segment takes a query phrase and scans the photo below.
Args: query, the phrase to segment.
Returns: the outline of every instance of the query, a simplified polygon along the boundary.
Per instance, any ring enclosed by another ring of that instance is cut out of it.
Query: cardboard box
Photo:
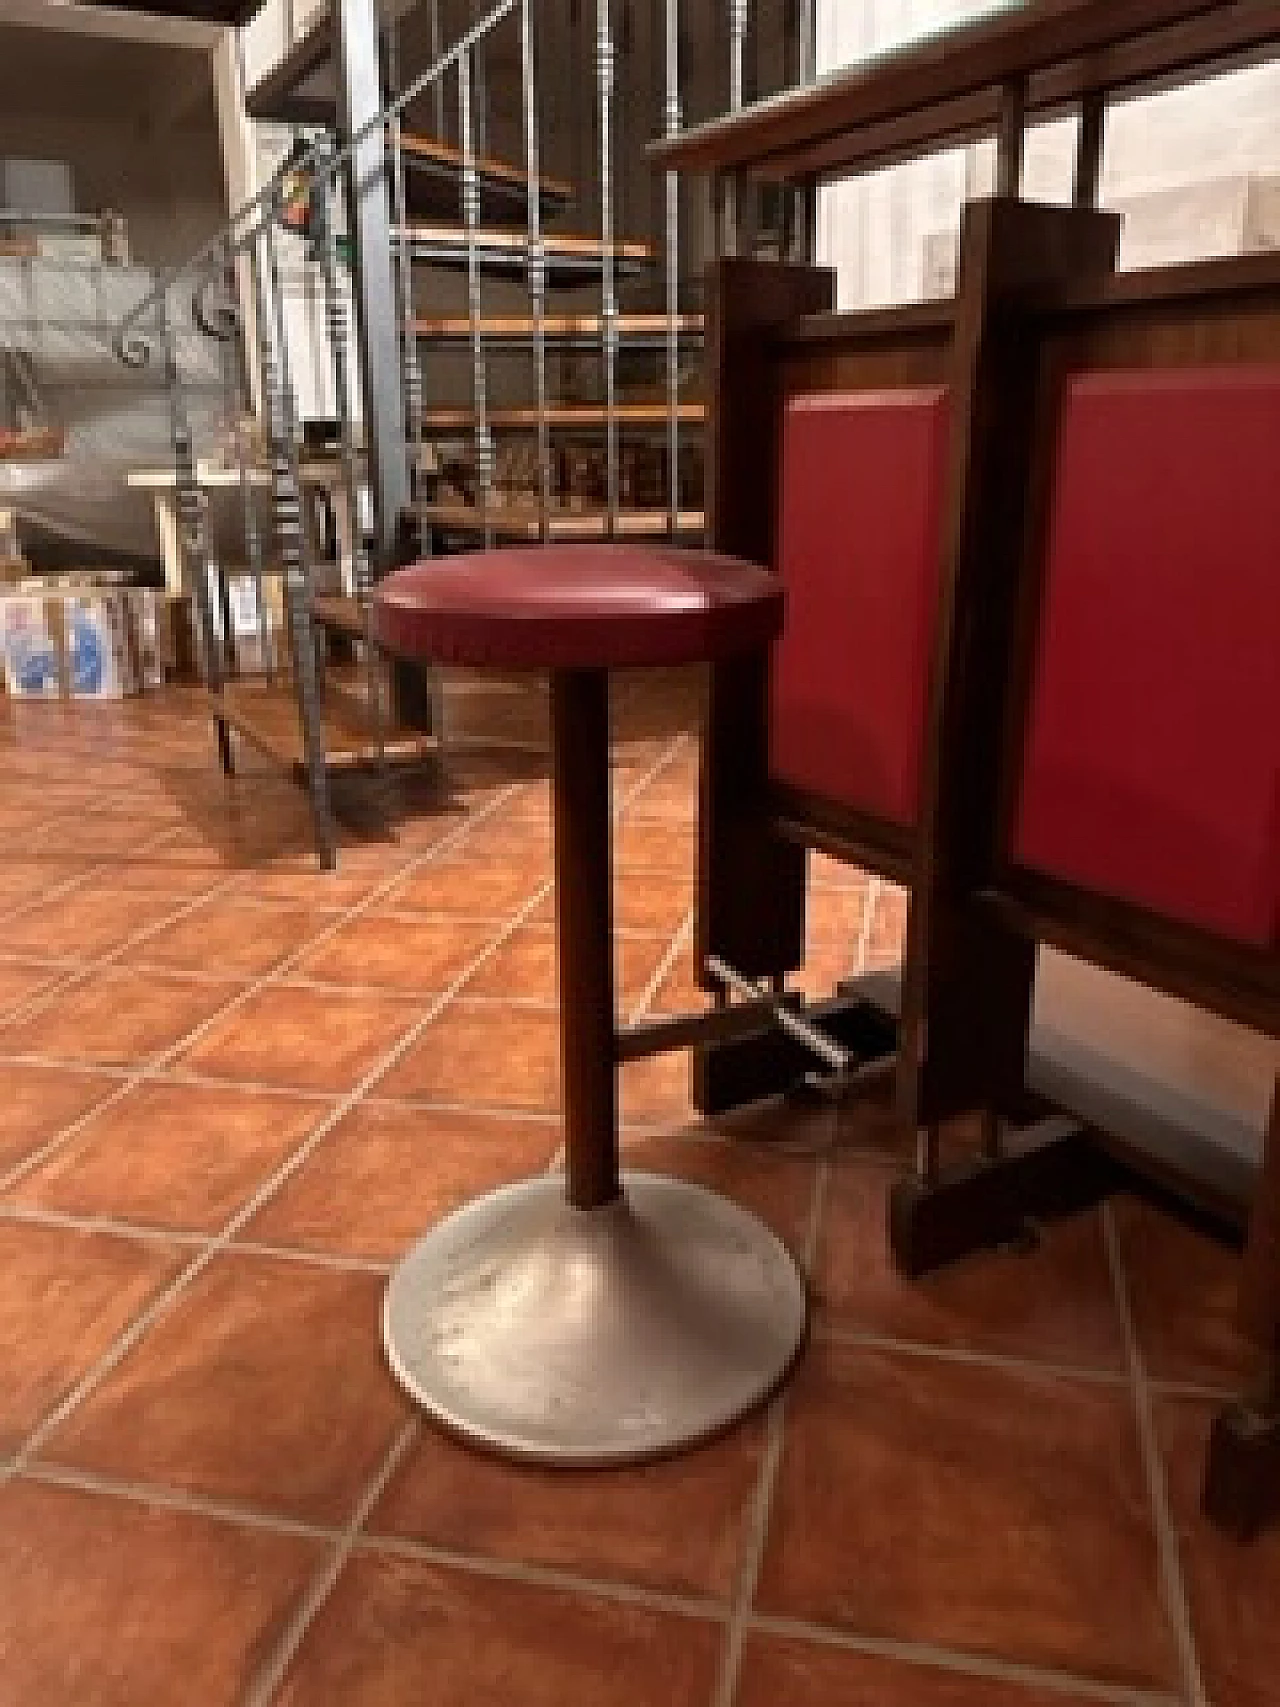
[[[54,601],[37,594],[11,594],[0,598],[0,648],[3,652],[4,678],[8,693],[15,698],[58,698],[62,691],[63,661],[60,611]]]
[[[47,220],[71,219],[77,213],[73,172],[69,162],[53,159],[35,159],[9,156],[0,159],[0,206]]]
[[[127,592],[71,593],[63,597],[68,692],[71,698],[120,699],[141,691],[135,644],[131,645],[129,599]]]
[[[42,232],[37,236],[37,250],[39,259],[58,263],[65,266],[91,266],[102,263],[104,258],[102,238],[98,233]]]

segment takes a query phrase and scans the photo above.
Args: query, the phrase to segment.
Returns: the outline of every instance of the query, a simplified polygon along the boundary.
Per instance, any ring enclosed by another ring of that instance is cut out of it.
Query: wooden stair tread
[[[210,694],[210,709],[253,746],[281,764],[297,769],[306,765],[300,715],[295,692],[290,682],[240,679],[226,683],[220,695]],[[371,719],[353,695],[341,691],[324,699],[322,715],[326,764],[333,769],[349,769],[378,762],[379,753]],[[384,722],[384,751],[389,760],[401,762],[420,759],[437,750],[436,738],[420,731],[398,727],[389,721]]]
[[[393,228],[395,239],[404,238],[419,259],[443,264],[466,265],[468,258],[468,232],[465,225],[449,222],[413,222]],[[551,267],[599,268],[607,249],[603,239],[583,234],[556,233],[543,236],[545,262]],[[528,252],[528,234],[524,229],[483,226],[476,229],[474,237],[478,258],[489,267],[526,265]],[[657,247],[645,241],[615,240],[610,249],[616,265],[625,270],[650,264],[657,259]]]
[[[401,131],[400,142],[402,153],[416,161],[461,176],[465,169],[464,155],[458,147],[437,138]],[[485,156],[473,162],[480,178],[505,183],[526,192],[529,184],[528,174],[521,168],[508,162]],[[570,182],[542,173],[539,178],[539,188],[542,195],[551,199],[566,200],[572,197],[575,189]]]
[[[550,404],[545,415],[551,427],[604,427],[608,420],[608,412],[604,404]],[[423,411],[421,418],[424,429],[437,432],[473,432],[476,422],[475,414],[468,406],[439,408]],[[614,415],[618,425],[665,425],[673,413],[665,402],[620,402],[615,406]],[[540,419],[537,407],[530,405],[489,410],[486,417],[488,427],[496,432],[536,428]],[[705,421],[705,405],[697,402],[682,402],[675,407],[676,418],[682,423],[693,424]]]
[[[338,594],[326,594],[313,597],[312,606],[313,621],[323,626],[359,639],[363,638],[365,631],[363,610],[358,600],[350,595]]]
[[[535,503],[496,504],[489,512],[488,529],[496,539],[536,541],[541,537],[540,510]],[[608,517],[605,509],[577,510],[553,506],[550,515],[550,537],[555,540],[596,539],[608,536]],[[486,527],[478,507],[462,502],[426,504],[408,513],[444,531],[482,535]],[[666,508],[620,509],[617,518],[617,538],[662,538],[670,534],[670,516]],[[682,535],[701,534],[706,524],[702,509],[685,509],[679,512],[677,532]]]
[[[603,334],[603,318],[598,315],[558,315],[543,317],[543,332],[549,342],[580,341],[599,341]],[[413,322],[413,330],[418,337],[441,342],[469,342],[472,335],[472,321],[466,316],[450,317],[420,317]],[[483,317],[478,324],[481,336],[490,342],[532,342],[536,326],[532,316]],[[624,338],[646,339],[661,343],[669,336],[669,317],[661,313],[622,314],[617,321],[618,334]],[[700,335],[704,332],[704,315],[689,313],[675,316],[674,327],[677,335],[684,338]]]

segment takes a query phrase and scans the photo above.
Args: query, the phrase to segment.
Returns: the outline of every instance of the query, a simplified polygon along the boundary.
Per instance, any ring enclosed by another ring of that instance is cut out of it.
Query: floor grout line
[[[747,1621],[751,1630],[762,1635],[809,1642],[815,1645],[876,1657],[971,1678],[1029,1686],[1045,1692],[1063,1693],[1075,1700],[1084,1698],[1113,1707],[1183,1707],[1181,1698],[1165,1690],[1117,1684],[1079,1674],[921,1642],[864,1635],[793,1617],[753,1613]]]
[[[212,1236],[187,1229],[163,1228],[108,1214],[79,1214],[52,1207],[14,1202],[0,1203],[0,1220],[86,1234],[109,1234],[141,1243],[152,1243],[171,1246],[205,1248]]]
[[[384,1490],[416,1440],[420,1426],[418,1419],[410,1419],[402,1425],[378,1469],[356,1504],[350,1519],[323,1565],[313,1578],[305,1595],[244,1697],[244,1707],[265,1707],[275,1694],[314,1620],[336,1583],[355,1545],[360,1532]]]
[[[447,1003],[449,996],[429,1006],[426,1012],[348,1093],[322,1117],[284,1162],[235,1213],[216,1236],[207,1242],[177,1276],[145,1306],[92,1366],[28,1435],[6,1472],[0,1472],[0,1485],[15,1466],[21,1468],[40,1450],[45,1441],[128,1354],[131,1349],[170,1308],[267,1201],[308,1158],[340,1118],[359,1102],[365,1091],[395,1064]],[[148,1080],[149,1067],[112,1094],[36,1155],[45,1159],[91,1118],[127,1095],[134,1085]],[[256,992],[274,980],[269,974],[159,1057],[163,1063]],[[495,810],[511,791],[506,791],[486,805],[485,812]],[[17,1172],[21,1178],[31,1171],[29,1157]],[[13,1170],[0,1184],[2,1190],[14,1183]],[[350,917],[370,902],[368,897],[350,910]],[[501,937],[485,953],[496,951]]]
[[[619,1579],[590,1577],[562,1568],[461,1552],[409,1538],[365,1531],[357,1540],[356,1550],[363,1554],[390,1555],[500,1581],[554,1590],[685,1617],[723,1623],[726,1616],[725,1605],[713,1597],[664,1591]]]
[[[168,825],[157,830],[153,836],[147,837],[127,854],[93,862],[9,910],[0,910],[0,926],[7,926],[43,905],[62,899],[99,878],[110,877],[115,871],[120,858],[145,859],[154,847],[162,847],[179,833],[182,825]]]
[[[1130,1300],[1127,1274],[1110,1204],[1103,1204],[1101,1211],[1104,1242],[1126,1347],[1132,1397],[1157,1546],[1161,1594],[1172,1631],[1188,1707],[1211,1707],[1200,1665],[1186,1584],[1182,1571],[1176,1525],[1172,1513],[1164,1461],[1160,1448],[1146,1370]]]
[[[1126,1368],[1108,1369],[1086,1365],[1064,1364],[1056,1361],[968,1346],[953,1346],[922,1340],[911,1340],[822,1319],[815,1327],[815,1337],[823,1343],[854,1349],[880,1350],[915,1358],[1115,1387],[1128,1387],[1130,1378]]]
[[[496,953],[552,888],[550,879],[515,914],[453,982],[441,998],[429,1004],[353,1088],[326,1113],[286,1159],[215,1235],[198,1249],[188,1264],[136,1315],[118,1337],[30,1433],[6,1469],[0,1472],[0,1484],[39,1452],[48,1438],[123,1360],[148,1330],[170,1310],[200,1275],[312,1154],[337,1123],[397,1064],[480,967]],[[146,1082],[155,1066],[172,1059],[195,1038],[279,977],[280,968],[227,1004],[142,1071],[35,1154],[43,1161],[98,1113],[122,1099],[136,1083]],[[468,830],[500,809],[523,784],[499,792],[471,819],[421,858],[424,866],[444,847],[463,839]],[[668,764],[681,745],[677,740],[635,787],[639,789]],[[32,1170],[33,1158],[0,1181],[0,1189],[8,1189]],[[379,889],[351,908],[345,918],[358,916],[373,904]]]
[[[189,897],[162,917],[138,928],[121,942],[90,961],[80,963],[58,984],[41,992],[20,1009],[5,1016],[4,1025],[17,1024],[38,1018],[60,999],[120,962],[152,938],[197,911],[209,901],[218,898],[234,880],[228,877],[215,882],[210,889],[193,898]],[[137,969],[163,972],[169,969],[148,967],[143,961]],[[215,974],[204,974],[206,981],[217,981]]]
[[[793,1367],[780,1391],[772,1399],[767,1410],[766,1441],[745,1533],[738,1580],[735,1588],[718,1675],[711,1699],[711,1707],[735,1707],[746,1639],[767,1543],[784,1447],[788,1402],[796,1371]],[[817,1254],[826,1205],[831,1165],[826,1157],[816,1163],[809,1212],[801,1245],[800,1266],[808,1289]],[[799,1351],[796,1368],[807,1349],[807,1336]]]
[[[123,1500],[133,1504],[211,1518],[218,1521],[275,1534],[293,1535],[332,1543],[341,1533],[338,1529],[228,1501],[216,1499],[167,1484],[153,1484],[113,1477],[66,1464],[41,1462],[23,1467],[19,1474],[22,1481],[70,1489],[93,1495]]]
[[[135,1068],[113,1091],[0,1177],[0,1195],[47,1161],[96,1117],[125,1099],[135,1088],[156,1078],[220,1024],[264,990],[282,982],[290,968],[306,954],[335,935],[342,926],[371,909],[383,893],[389,891],[404,873],[398,872],[330,921],[318,934],[256,979],[243,982],[237,993],[172,1044]],[[521,784],[514,784],[483,805],[477,812],[409,864],[414,870],[428,865],[445,849],[461,843],[470,829],[498,810]]]
[[[361,1501],[341,1541],[279,1643],[276,1652],[247,1699],[246,1707],[264,1707],[273,1695],[335,1583],[381,1493],[411,1445],[421,1425],[416,1418],[402,1432],[370,1489]],[[440,1005],[439,1012],[488,959],[492,958],[554,889],[554,879],[549,879],[514,914],[473,963],[456,979],[449,995]],[[429,1016],[400,1041],[351,1097],[352,1108],[399,1061],[435,1017],[429,1009]],[[683,736],[667,747],[626,796],[627,804],[673,761],[683,745]],[[268,1190],[262,1201],[268,1201],[274,1190]]]
[[[688,943],[692,940],[697,909],[691,908],[677,926],[660,961],[628,1014],[628,1023],[633,1025],[638,1023],[646,1017],[658,993],[674,968]]]

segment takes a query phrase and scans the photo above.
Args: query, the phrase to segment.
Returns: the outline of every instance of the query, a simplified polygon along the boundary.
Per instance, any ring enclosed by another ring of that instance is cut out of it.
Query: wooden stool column
[[[620,1193],[616,1130],[617,1072],[614,1050],[611,824],[609,749],[608,678],[603,670],[579,669],[554,672],[551,683],[556,907],[562,1082],[568,1203],[586,1211],[611,1203]]]

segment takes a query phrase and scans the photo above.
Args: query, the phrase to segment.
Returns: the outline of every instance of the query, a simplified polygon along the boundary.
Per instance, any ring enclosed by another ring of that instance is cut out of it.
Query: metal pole
[[[607,513],[607,537],[614,538],[617,532],[619,504],[619,455],[616,380],[618,337],[618,312],[615,277],[612,148],[612,123],[615,67],[615,55],[610,0],[597,0],[597,69],[600,129],[600,174],[602,258],[602,346],[605,374]]]
[[[482,320],[481,288],[477,240],[480,200],[475,150],[471,54],[465,52],[459,60],[459,108],[463,161],[462,199],[467,248],[468,297],[472,348],[473,426],[478,497],[484,548],[491,549],[493,542],[491,522],[492,494],[492,456],[487,417],[487,376]]]
[[[435,131],[437,138],[442,141],[446,140],[446,113],[444,83],[442,77],[435,80],[432,91]],[[442,50],[442,38],[439,0],[430,0],[429,11],[429,33],[430,53],[433,61],[440,57]]]
[[[487,89],[486,36],[482,35],[477,39],[472,52],[472,69],[474,104],[474,140],[477,159],[484,161],[488,156]],[[483,0],[471,0],[471,20],[473,27],[479,22]]]
[[[303,523],[284,308],[270,224],[255,237],[255,275],[263,392],[268,428],[272,477],[273,513],[283,573],[304,752],[318,855],[322,870],[336,867],[336,843],[331,815],[311,606],[310,570]]]
[[[750,8],[749,0],[728,0],[729,14],[729,105],[732,113],[742,109],[744,98],[745,41],[748,28]],[[736,174],[731,172],[721,182],[722,207],[721,212],[725,232],[724,247],[734,253],[737,249],[741,222],[739,205],[742,186]]]
[[[400,113],[392,112],[388,126],[388,142],[393,168],[393,193],[400,318],[400,350],[403,390],[403,408],[409,445],[408,485],[411,499],[418,513],[418,549],[425,549],[429,534],[422,511],[425,485],[423,424],[424,394],[421,363],[419,359],[415,309],[412,252],[410,237]],[[393,24],[388,33],[388,67],[393,89],[399,84],[398,25]],[[443,100],[443,77],[439,78],[434,89],[438,102]],[[433,8],[435,26],[438,32],[438,12]]]
[[[669,532],[674,539],[678,533],[680,504],[679,457],[680,446],[679,411],[680,350],[679,337],[680,277],[680,181],[677,172],[665,173],[667,346],[666,350]],[[674,137],[683,126],[679,76],[679,0],[665,0],[665,86],[664,129],[667,137]]]
[[[399,514],[408,504],[409,490],[395,284],[393,276],[390,201],[388,192],[384,125],[364,128],[383,111],[376,0],[334,0],[341,138],[350,145],[347,175],[348,204],[354,248],[353,282],[361,366],[367,462],[376,536],[375,567],[379,573],[392,563]]]
[[[720,983],[740,996],[753,1001],[771,1000],[773,1017],[778,1026],[839,1074],[845,1074],[858,1063],[853,1055],[786,1005],[781,993],[767,980],[754,982],[744,977],[720,958],[711,955],[706,962],[707,971]]]
[[[225,391],[231,416],[230,424],[236,453],[243,528],[249,568],[253,580],[258,620],[260,668],[269,679],[275,676],[275,651],[266,599],[262,546],[245,441],[244,417],[250,408],[247,368],[243,346],[243,319],[236,296],[236,277],[234,253],[228,242],[224,260],[224,270],[229,308],[221,346]]]
[[[175,465],[175,493],[185,577],[192,588],[198,614],[203,673],[213,702],[220,757],[225,771],[231,771],[231,756],[227,726],[221,712],[224,666],[210,599],[210,564],[205,533],[203,501],[198,484],[192,434],[182,390],[177,344],[165,297],[158,304],[159,333],[164,354],[164,371]]]
[[[329,348],[332,360],[335,403],[339,420],[342,487],[339,501],[346,504],[352,556],[351,570],[354,593],[362,615],[364,631],[364,656],[369,712],[380,765],[385,765],[385,737],[379,661],[372,633],[372,582],[360,513],[359,490],[360,476],[354,439],[348,368],[348,330],[328,183],[321,177],[312,190],[312,209],[324,296]]]
[[[812,264],[815,256],[817,186],[812,180],[795,185],[790,194],[791,227],[789,249],[791,259],[801,264]],[[796,0],[795,82],[802,87],[812,83],[817,74],[816,0]]]
[[[528,204],[528,283],[532,313],[537,414],[537,448],[539,495],[539,536],[544,543],[549,540],[552,481],[546,357],[546,265],[541,223],[540,158],[535,51],[531,0],[521,0],[521,37]]]

